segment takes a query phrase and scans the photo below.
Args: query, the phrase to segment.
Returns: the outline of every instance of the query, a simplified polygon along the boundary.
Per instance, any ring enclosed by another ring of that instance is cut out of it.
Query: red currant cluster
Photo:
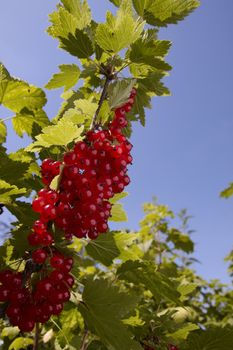
[[[126,186],[130,183],[130,179],[127,173],[127,166],[133,162],[130,153],[132,146],[122,133],[122,129],[127,126],[126,113],[130,111],[134,102],[136,91],[134,88],[129,99],[125,105],[120,108],[116,109],[114,118],[107,130],[92,130],[88,132],[84,141],[76,143],[73,149],[64,154],[63,162],[53,161],[49,159],[45,159],[42,163],[42,179],[45,184],[49,185],[51,181],[59,172],[59,168],[63,163],[63,169],[59,188],[59,192],[53,191],[48,188],[42,189],[38,194],[39,196],[33,201],[32,206],[33,210],[41,214],[40,220],[36,221],[33,228],[33,232],[29,236],[29,243],[34,246],[39,244],[45,246],[52,244],[52,236],[47,229],[49,222],[54,221],[57,227],[63,230],[67,239],[71,239],[73,235],[79,238],[89,237],[91,239],[95,239],[100,233],[104,233],[108,231],[108,220],[111,214],[111,204],[109,200],[114,194],[122,192]]]
[[[63,303],[69,300],[70,296],[69,289],[74,285],[74,278],[69,273],[73,264],[73,258],[66,258],[58,252],[54,251],[52,257],[49,257],[45,249],[38,249],[31,254],[35,262],[39,264],[45,264],[47,259],[48,264],[44,265],[43,270],[41,270],[41,276],[44,275],[40,280],[34,281],[34,287],[32,290],[32,280],[30,275],[29,279],[23,272],[14,272],[10,270],[5,270],[0,273],[0,302],[5,302],[7,306],[6,313],[12,325],[19,327],[21,331],[28,332],[32,331],[36,322],[44,323],[47,322],[52,315],[58,315],[63,309]]]
[[[0,272],[0,303],[4,301],[6,308],[6,313],[12,325],[19,327],[21,331],[30,332],[37,322],[44,323],[53,315],[57,315],[62,311],[64,302],[70,299],[70,289],[74,283],[73,277],[69,274],[73,264],[73,259],[64,257],[54,246],[53,235],[51,231],[52,223],[58,228],[65,232],[65,239],[71,239],[73,235],[79,238],[87,237],[91,239],[97,238],[100,233],[108,232],[108,220],[111,215],[111,204],[109,200],[114,194],[122,192],[130,182],[127,172],[127,166],[133,162],[130,153],[132,146],[121,131],[127,126],[126,113],[130,111],[137,91],[133,89],[127,103],[123,106],[115,110],[115,117],[105,130],[97,128],[88,132],[84,141],[76,143],[73,149],[64,154],[63,162],[46,159],[41,164],[42,181],[46,187],[40,190],[37,197],[32,201],[32,208],[35,212],[40,214],[40,218],[36,220],[28,237],[29,244],[36,249],[32,252],[28,261],[34,266],[32,270],[27,271],[27,262],[24,272],[15,272],[8,270]],[[54,191],[49,188],[51,181],[62,172],[58,191]]]

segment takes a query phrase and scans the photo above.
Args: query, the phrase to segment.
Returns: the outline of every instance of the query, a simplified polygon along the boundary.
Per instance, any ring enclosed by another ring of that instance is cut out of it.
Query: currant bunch
[[[14,272],[10,270],[5,270],[0,273],[0,302],[6,303],[6,314],[13,326],[18,326],[21,331],[28,332],[32,331],[37,322],[43,323],[47,322],[52,315],[58,315],[63,309],[64,302],[68,301],[70,297],[70,293],[69,289],[74,285],[74,279],[70,273],[73,263],[73,259],[64,257],[61,253],[54,251],[51,258],[45,249],[37,249],[32,254],[32,258],[35,264],[43,265],[43,270],[41,270],[41,278],[37,280],[37,276],[30,276],[29,278],[22,272]],[[33,289],[31,283],[34,282]]]
[[[63,230],[67,239],[71,239],[73,235],[79,238],[87,237],[91,239],[97,238],[100,233],[104,233],[108,231],[108,220],[111,215],[111,204],[109,200],[114,194],[122,192],[126,186],[130,183],[130,179],[127,173],[127,166],[132,163],[132,157],[130,153],[132,148],[131,144],[122,133],[123,129],[127,126],[126,114],[132,107],[136,93],[136,89],[133,89],[129,99],[125,105],[115,110],[114,119],[105,130],[101,129],[97,129],[89,131],[84,140],[75,144],[73,149],[64,154],[63,162],[54,161],[50,159],[45,159],[41,164],[43,182],[47,187],[38,192],[38,197],[33,200],[32,209],[40,214],[40,219],[36,221],[33,227],[33,231],[28,237],[30,245],[35,246],[39,245],[46,246],[51,245],[53,241],[52,233],[48,229],[50,221],[53,221],[58,228]],[[49,185],[53,178],[59,174],[61,165],[63,165],[59,190],[58,192],[49,189]]]
[[[114,117],[106,129],[95,128],[87,133],[84,140],[75,144],[73,149],[64,154],[62,161],[55,161],[51,159],[44,159],[41,166],[42,181],[45,187],[38,192],[38,196],[32,201],[32,209],[39,214],[39,219],[34,222],[32,229],[28,236],[28,242],[33,249],[29,259],[35,269],[28,274],[27,263],[24,272],[15,272],[8,270],[0,272],[0,301],[6,304],[6,313],[12,325],[19,327],[21,331],[28,332],[32,331],[36,323],[46,323],[52,315],[57,315],[62,311],[64,302],[70,300],[70,290],[74,283],[74,279],[70,273],[73,263],[73,259],[62,255],[55,247],[53,234],[51,229],[53,224],[64,232],[65,238],[70,240],[72,237],[96,239],[98,235],[108,231],[108,220],[111,215],[112,206],[109,200],[117,193],[121,193],[130,182],[128,174],[128,165],[132,163],[131,149],[132,145],[123,134],[123,130],[127,125],[126,113],[130,111],[134,101],[137,90],[133,89],[127,103],[123,106],[115,110]],[[49,188],[51,181],[60,173],[61,179],[57,192]]]

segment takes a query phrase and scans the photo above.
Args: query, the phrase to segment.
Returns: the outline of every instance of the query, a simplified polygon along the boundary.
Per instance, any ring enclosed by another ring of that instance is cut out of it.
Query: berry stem
[[[97,119],[101,108],[105,99],[107,94],[107,90],[110,82],[112,79],[112,77],[108,75],[106,75],[106,77],[104,85],[100,99],[98,105],[98,107],[95,113],[92,121],[91,128],[92,130],[96,125]]]
[[[88,343],[86,342],[88,335],[88,330],[85,328],[81,343],[80,348],[80,350],[86,350]]]
[[[34,342],[33,346],[33,350],[38,350],[39,348],[38,349],[39,341],[39,330],[40,332],[39,327],[39,323],[36,323],[35,328]]]

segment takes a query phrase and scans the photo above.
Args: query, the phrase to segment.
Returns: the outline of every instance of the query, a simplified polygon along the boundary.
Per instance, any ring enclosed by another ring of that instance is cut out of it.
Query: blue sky
[[[133,141],[134,145],[134,164],[130,171],[132,180],[129,190],[130,196],[124,201],[129,217],[128,227],[135,228],[142,215],[141,204],[156,195],[161,203],[168,204],[176,213],[183,208],[187,208],[192,217],[191,226],[196,232],[193,237],[196,243],[196,256],[202,263],[195,266],[198,272],[207,278],[218,278],[227,282],[227,267],[222,260],[232,247],[233,219],[232,213],[233,199],[227,201],[219,198],[219,193],[233,178],[233,165],[232,158],[233,140],[232,136],[233,124],[232,84],[233,78],[233,47],[232,43],[233,27],[233,0],[203,0],[200,8],[181,24],[161,30],[160,38],[172,40],[173,45],[167,61],[175,68],[166,82],[172,92],[172,97],[154,99],[153,110],[147,112],[147,124],[145,129],[138,125],[134,127]],[[6,66],[12,75],[20,77],[34,84],[42,87],[57,70],[57,65],[76,61],[57,47],[57,42],[50,38],[44,31],[48,23],[47,16],[55,7],[56,0],[45,1],[33,0],[9,0],[1,3],[0,22],[0,59]],[[106,0],[89,0],[95,19],[104,19],[104,11],[113,6]],[[54,116],[59,107],[61,91],[48,92],[49,101],[46,109],[50,117]],[[10,122],[9,127],[8,147],[11,151],[26,144],[29,140],[17,138],[10,129]],[[11,113],[0,107],[0,117],[5,118]],[[4,214],[3,218],[7,221],[8,217]]]

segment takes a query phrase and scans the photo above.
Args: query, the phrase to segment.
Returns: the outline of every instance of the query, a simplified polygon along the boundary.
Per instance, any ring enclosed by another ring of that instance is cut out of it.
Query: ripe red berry
[[[54,255],[50,260],[50,263],[52,267],[56,269],[60,269],[64,263],[64,259],[63,257],[58,255]]]
[[[45,198],[41,197],[38,197],[34,199],[32,203],[32,208],[35,212],[42,213],[43,209],[46,204]]]
[[[42,216],[43,220],[48,221],[52,220],[56,218],[56,208],[55,206],[51,204],[46,204],[48,205],[45,205],[42,211]]]
[[[47,252],[45,250],[41,249],[39,249],[35,250],[32,254],[32,259],[33,259],[35,263],[39,264],[43,264],[46,261],[47,257]]]
[[[20,319],[18,326],[21,331],[24,332],[30,332],[34,329],[35,323],[34,321],[22,318],[23,319]]]
[[[4,302],[7,301],[10,295],[10,290],[2,285],[1,287],[0,285],[0,302]]]

